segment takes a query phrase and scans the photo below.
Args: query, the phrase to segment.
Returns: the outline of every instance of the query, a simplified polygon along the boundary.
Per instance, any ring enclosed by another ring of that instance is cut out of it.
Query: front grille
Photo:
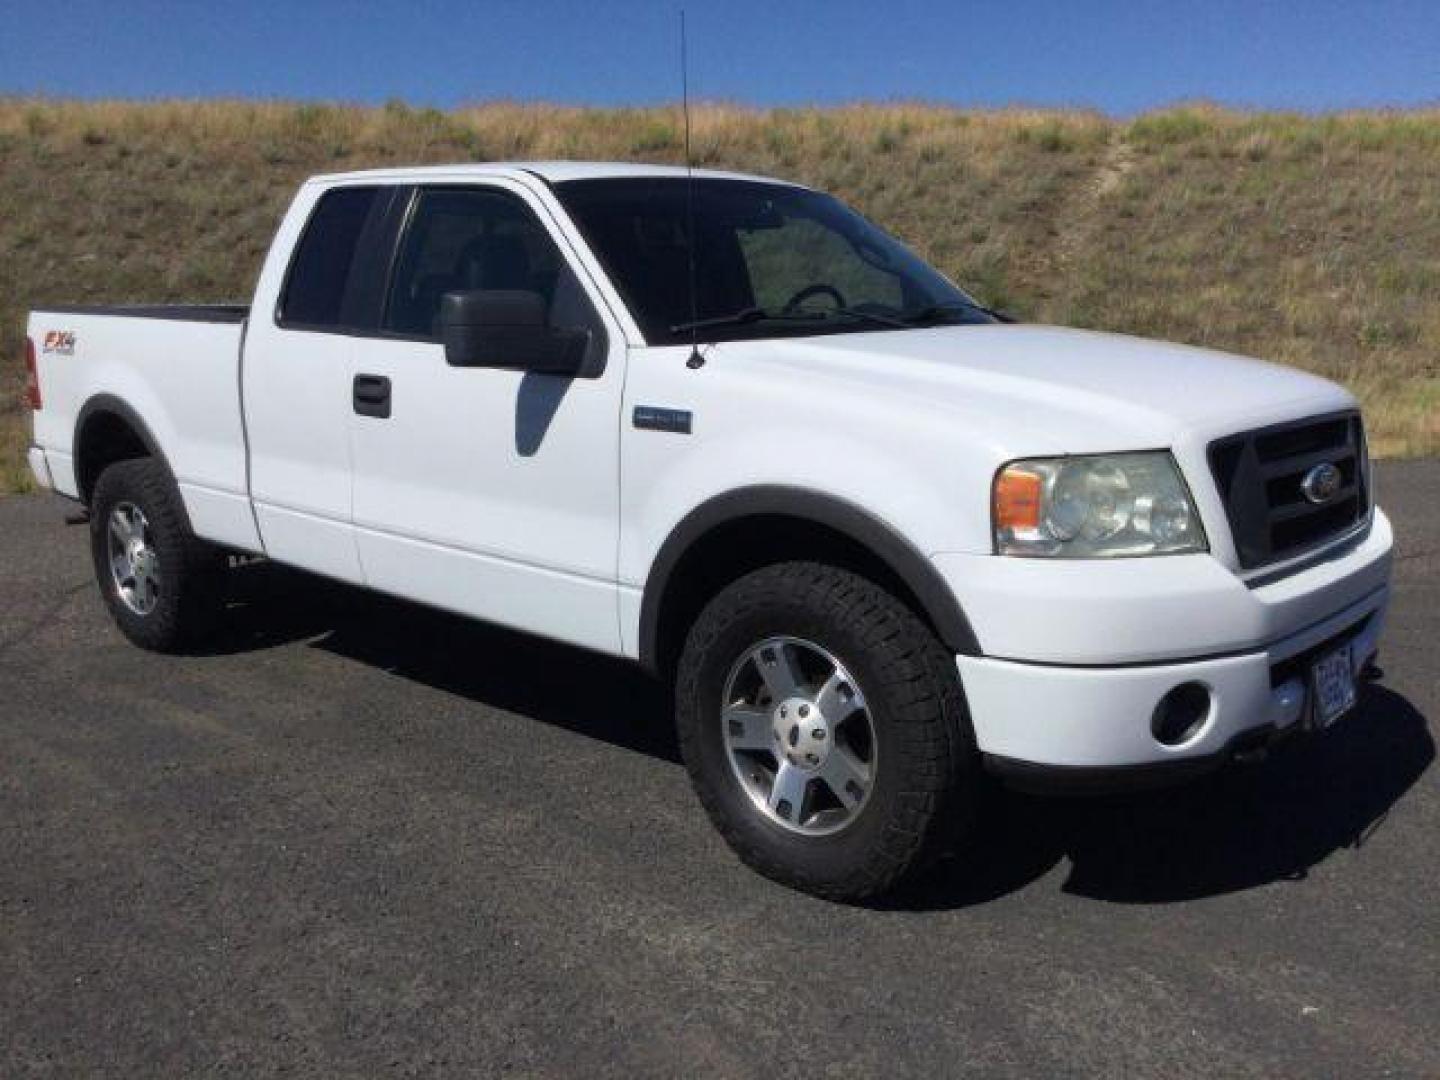
[[[1295,422],[1223,438],[1210,444],[1209,460],[1230,524],[1242,569],[1253,569],[1296,556],[1356,527],[1369,513],[1368,469],[1363,425],[1358,414],[1347,413]],[[1318,505],[1307,499],[1301,484],[1311,469],[1328,462],[1339,470],[1342,484],[1332,498]]]

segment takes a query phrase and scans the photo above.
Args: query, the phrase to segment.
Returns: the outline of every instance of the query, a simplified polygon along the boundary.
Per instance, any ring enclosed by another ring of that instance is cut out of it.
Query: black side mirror
[[[547,325],[544,299],[539,293],[519,290],[470,290],[445,293],[441,300],[438,321],[447,362],[452,366],[506,368],[546,374],[575,376],[582,371],[590,335],[586,329],[556,329]]]

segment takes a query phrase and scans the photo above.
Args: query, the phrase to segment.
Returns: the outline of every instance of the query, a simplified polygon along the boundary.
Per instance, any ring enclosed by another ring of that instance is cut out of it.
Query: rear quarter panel
[[[239,354],[244,324],[189,321],[38,310],[31,315],[27,331],[34,344],[44,406],[34,417],[34,438],[48,458],[57,490],[72,497],[80,497],[76,468],[77,421],[87,402],[100,395],[111,395],[126,403],[142,420],[174,473],[196,532],[215,541],[252,549],[259,547],[246,495],[246,455],[238,386]]]

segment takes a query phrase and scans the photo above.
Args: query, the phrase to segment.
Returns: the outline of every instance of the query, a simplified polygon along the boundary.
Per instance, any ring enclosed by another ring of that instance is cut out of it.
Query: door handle
[[[355,375],[353,383],[353,407],[356,414],[378,418],[389,418],[391,414],[391,381],[388,377],[364,374]]]

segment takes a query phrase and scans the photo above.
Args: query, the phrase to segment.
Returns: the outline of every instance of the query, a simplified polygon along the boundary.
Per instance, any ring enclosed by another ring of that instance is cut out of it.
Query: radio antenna
[[[702,367],[705,361],[698,348],[698,292],[695,247],[696,239],[694,212],[694,184],[688,85],[688,54],[686,30],[686,11],[682,8],[679,13],[680,25],[680,62],[682,86],[682,107],[684,131],[684,152],[686,171],[686,246],[690,316],[691,352],[687,360],[687,367],[693,370]]]

